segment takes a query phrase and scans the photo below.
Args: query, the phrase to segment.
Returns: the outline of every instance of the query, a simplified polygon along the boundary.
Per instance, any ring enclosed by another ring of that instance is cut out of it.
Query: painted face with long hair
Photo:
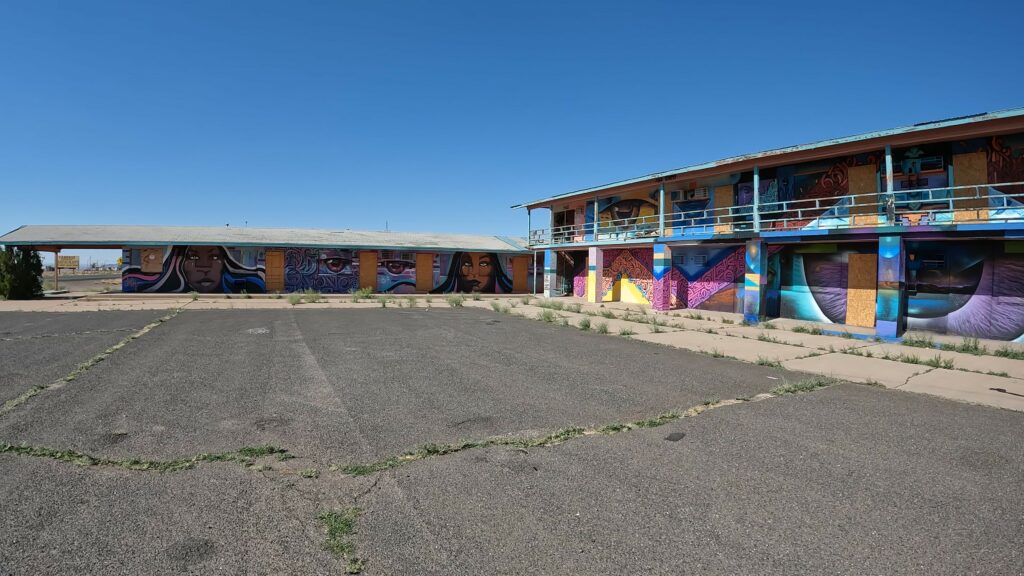
[[[495,279],[495,263],[489,253],[463,253],[461,257],[459,272],[463,289],[473,292],[493,292]]]
[[[190,288],[201,293],[210,293],[220,291],[222,275],[224,270],[224,262],[220,247],[189,247],[186,251],[182,267],[185,279]]]

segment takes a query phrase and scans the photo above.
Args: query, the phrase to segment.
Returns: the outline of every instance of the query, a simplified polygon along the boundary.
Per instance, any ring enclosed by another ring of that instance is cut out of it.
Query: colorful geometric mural
[[[122,288],[123,292],[142,292],[261,293],[265,292],[265,271],[262,262],[262,253],[257,250],[235,250],[220,246],[175,246],[169,249],[160,248],[123,250]]]
[[[604,266],[601,285],[601,292],[606,300],[613,300],[617,299],[623,302],[642,304],[650,304],[653,286],[653,256],[650,248],[642,249],[616,249],[604,251]]]

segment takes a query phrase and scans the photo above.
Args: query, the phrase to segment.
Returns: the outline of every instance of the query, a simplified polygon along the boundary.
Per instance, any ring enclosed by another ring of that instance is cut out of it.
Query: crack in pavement
[[[102,329],[73,332],[43,334],[27,336],[4,337],[0,338],[0,342],[4,342],[30,340],[69,336],[73,336],[127,332],[138,330],[138,328],[119,328],[117,329]]]
[[[0,416],[4,415],[23,403],[47,390],[57,389],[74,380],[134,340],[146,334],[157,326],[174,318],[181,312],[183,308],[178,308],[172,312],[153,321],[125,337],[120,341],[104,351],[81,363],[69,374],[49,384],[37,385],[32,387],[18,396],[5,402],[0,408]]]

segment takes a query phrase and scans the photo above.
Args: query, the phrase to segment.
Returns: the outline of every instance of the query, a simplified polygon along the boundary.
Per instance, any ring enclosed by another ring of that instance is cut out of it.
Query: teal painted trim
[[[791,153],[812,150],[867,140],[932,130],[954,126],[966,125],[985,121],[1024,116],[1024,107],[1004,110],[932,122],[920,123],[912,125],[840,138],[831,139],[726,158],[720,160],[693,165],[673,170],[653,173],[648,175],[591,187],[519,204],[511,206],[512,209],[524,208],[583,194],[592,193],[611,188],[713,168],[726,166],[738,162],[784,155]]]

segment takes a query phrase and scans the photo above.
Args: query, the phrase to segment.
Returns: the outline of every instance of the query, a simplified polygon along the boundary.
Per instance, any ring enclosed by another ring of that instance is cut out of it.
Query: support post
[[[559,295],[557,292],[557,265],[556,252],[553,250],[545,250],[544,267],[544,297],[554,297]]]
[[[659,186],[659,237],[665,237],[665,187],[662,181]]]
[[[527,210],[528,220],[528,225],[527,246],[529,247],[532,243],[533,239],[532,238],[532,219],[531,210],[528,206]]]
[[[538,264],[537,260],[538,250],[533,250],[533,267],[530,281],[531,283],[531,291],[532,295],[537,296],[537,284],[536,280],[537,264]]]
[[[753,227],[755,232],[760,232],[760,221],[759,204],[760,188],[759,167],[754,165],[753,172],[753,205],[752,209],[753,215]]]
[[[897,337],[903,333],[905,276],[905,253],[902,236],[883,236],[879,238],[876,308],[876,335],[883,337]]]
[[[894,191],[894,182],[893,169],[891,145],[885,145],[885,159],[886,181],[886,193],[891,195]]]
[[[747,240],[745,254],[744,297],[744,321],[753,324],[759,323],[765,316],[765,288],[767,276],[767,247],[764,241],[760,239]]]
[[[588,254],[587,267],[588,265],[586,298],[589,303],[597,303],[601,302],[603,298],[602,289],[603,265],[603,251],[600,247],[591,246],[588,250]]]
[[[655,243],[653,247],[653,283],[651,304],[654,311],[664,312],[672,309],[672,294],[671,277],[672,263],[671,248],[665,244]]]
[[[593,241],[598,242],[599,219],[599,197],[595,195],[594,200],[594,205],[593,216],[594,226],[593,235],[594,233]]]

